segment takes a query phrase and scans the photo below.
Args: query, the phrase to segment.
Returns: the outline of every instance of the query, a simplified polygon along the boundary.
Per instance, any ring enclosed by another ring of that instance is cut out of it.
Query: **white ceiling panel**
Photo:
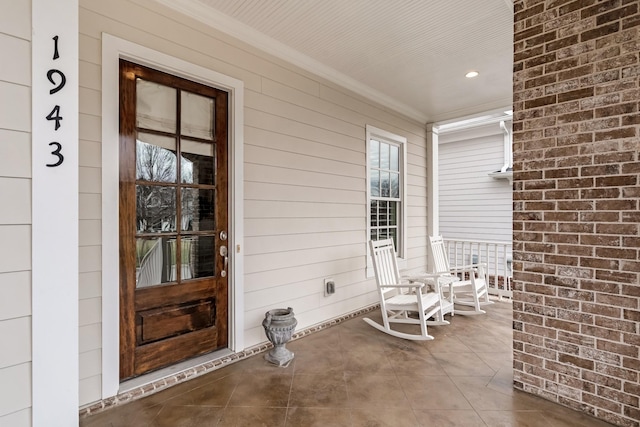
[[[512,105],[512,55],[513,13],[511,0],[179,0],[161,1],[166,4],[186,3],[214,12],[210,16],[224,17],[226,28],[232,28],[233,35],[246,41],[256,40],[256,35],[263,35],[261,43],[273,42],[272,52],[281,52],[283,58],[305,58],[301,62],[322,64],[338,83],[351,82],[380,95],[377,100],[388,100],[396,108],[426,122],[451,119]],[[463,76],[472,69],[481,73],[475,79],[467,79]]]

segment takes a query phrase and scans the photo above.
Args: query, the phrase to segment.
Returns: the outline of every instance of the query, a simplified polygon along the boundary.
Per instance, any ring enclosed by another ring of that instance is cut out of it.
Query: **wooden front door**
[[[227,125],[228,93],[223,91],[121,60],[120,65],[120,313],[120,379],[126,379],[198,355],[226,347],[228,338],[228,265],[227,251],[228,213]]]

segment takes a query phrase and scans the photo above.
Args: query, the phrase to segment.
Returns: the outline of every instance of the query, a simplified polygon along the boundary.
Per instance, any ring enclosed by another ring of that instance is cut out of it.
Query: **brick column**
[[[621,426],[640,426],[640,280],[639,235],[640,164],[638,153],[640,146],[640,16],[638,0],[515,0],[514,40],[514,307],[514,385],[518,388]]]

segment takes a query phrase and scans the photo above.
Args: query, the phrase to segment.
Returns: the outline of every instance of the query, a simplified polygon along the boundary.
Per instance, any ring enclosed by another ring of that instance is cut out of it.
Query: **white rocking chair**
[[[494,302],[489,300],[488,291],[488,281],[486,264],[480,263],[453,268],[450,268],[448,257],[442,236],[430,237],[430,245],[432,257],[434,264],[434,273],[438,274],[443,289],[446,293],[448,288],[448,295],[449,303],[459,306],[465,306],[472,307],[472,309],[454,309],[454,314],[467,315],[475,315],[487,313],[480,307]]]
[[[421,279],[429,280],[433,283],[435,289],[431,291],[427,285],[411,279],[401,279],[396,260],[396,254],[392,238],[378,241],[369,241],[370,248],[379,295],[383,323],[382,325],[368,318],[363,318],[368,324],[381,331],[396,337],[412,340],[431,340],[435,338],[427,333],[427,325],[445,325],[450,323],[444,320],[441,310],[442,304],[442,295],[438,288],[437,275],[422,275]],[[406,333],[391,329],[391,323],[420,324],[420,334]],[[436,320],[427,320],[433,316]]]

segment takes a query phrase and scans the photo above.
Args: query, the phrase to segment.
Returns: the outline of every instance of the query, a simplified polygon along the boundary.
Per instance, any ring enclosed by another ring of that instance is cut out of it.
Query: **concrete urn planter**
[[[295,319],[293,309],[289,307],[286,309],[275,309],[266,312],[265,317],[262,323],[267,337],[275,347],[265,355],[265,359],[269,362],[280,367],[287,367],[294,357],[294,353],[285,348],[285,344],[291,339],[294,330],[297,324],[297,320]]]

